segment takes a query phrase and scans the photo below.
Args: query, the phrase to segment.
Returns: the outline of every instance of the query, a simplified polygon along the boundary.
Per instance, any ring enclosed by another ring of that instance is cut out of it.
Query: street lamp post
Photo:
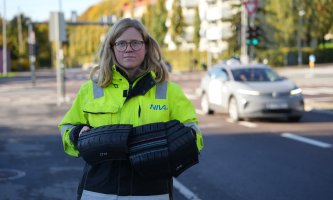
[[[303,61],[302,56],[302,34],[303,18],[304,14],[305,16],[305,11],[303,10],[299,10],[298,14],[299,16],[299,21],[298,19],[299,24],[298,31],[297,43],[298,51],[298,65],[302,65],[302,59]]]
[[[3,15],[2,22],[3,30],[2,28],[3,45],[2,51],[3,55],[2,53],[3,59],[3,64],[2,62],[3,71],[2,71],[4,75],[7,75],[7,45],[6,28],[6,0],[4,0],[3,3]]]

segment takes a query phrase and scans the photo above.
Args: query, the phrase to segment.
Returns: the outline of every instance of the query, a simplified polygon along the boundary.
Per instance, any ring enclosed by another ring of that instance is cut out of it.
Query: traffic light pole
[[[248,15],[245,6],[242,6],[241,13],[241,53],[240,60],[241,58],[241,63],[246,64],[249,62],[248,51],[248,47],[246,43],[246,32],[248,25]]]
[[[29,57],[30,67],[31,75],[32,85],[35,86],[36,84],[36,71],[35,67],[36,57],[36,44],[35,33],[33,29],[33,23],[29,22],[28,27],[28,37],[29,53]]]
[[[55,40],[56,52],[56,61],[57,87],[57,96],[58,96],[57,100],[57,104],[60,105],[65,102],[65,72],[63,60],[64,58],[62,47],[62,42],[60,34],[60,27],[61,26],[57,25],[55,27],[55,38],[59,39],[57,40]],[[60,19],[60,18],[61,17],[57,18]]]
[[[258,4],[258,0],[243,0],[242,13],[242,46],[241,51],[243,58],[244,62],[246,57],[246,62],[244,63],[249,63],[253,62],[254,54],[254,47],[256,44],[257,46],[259,41],[257,37],[257,29],[254,25],[254,19],[255,14]]]
[[[249,63],[252,63],[254,59],[254,44],[253,46],[252,42],[254,38],[251,38],[251,45],[249,45],[249,51],[248,56],[249,54]],[[252,27],[250,35],[251,34],[253,36],[255,35],[253,34],[255,31],[253,27],[254,27],[254,14],[248,17],[248,23],[249,27]]]

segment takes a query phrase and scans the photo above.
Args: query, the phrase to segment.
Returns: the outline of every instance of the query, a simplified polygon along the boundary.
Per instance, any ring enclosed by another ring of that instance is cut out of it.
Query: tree
[[[146,8],[146,10],[142,17],[142,22],[150,33],[153,34],[152,22],[154,18],[153,13],[154,6],[152,4],[148,4]]]
[[[184,35],[185,22],[184,19],[182,12],[182,8],[180,2],[180,0],[174,0],[173,2],[172,9],[171,22],[170,29],[170,33],[172,41],[175,42],[175,43],[177,47],[181,44],[183,35]]]
[[[198,4],[195,8],[194,25],[193,23],[194,27],[193,41],[197,49],[199,48],[200,40],[200,28],[201,22],[200,18]]]
[[[164,44],[164,39],[167,32],[166,21],[168,14],[165,5],[165,0],[160,0],[153,4],[148,4],[147,7],[146,11],[143,16],[142,19],[143,23],[147,28],[153,38],[155,38],[159,45],[163,46]]]
[[[232,5],[232,9],[237,11],[236,13],[229,18],[224,21],[231,23],[232,34],[231,37],[227,38],[226,41],[228,44],[228,50],[227,57],[235,56],[240,54],[241,40],[240,41],[241,35],[241,7],[242,5],[240,1],[238,4],[234,4]]]
[[[304,5],[304,20],[306,25],[307,25],[305,29],[305,41],[307,46],[310,46],[314,48],[317,48],[319,43],[318,41],[325,41],[324,38],[325,35],[331,31],[329,30],[333,28],[333,0],[314,0],[310,1],[308,0]]]
[[[163,46],[164,42],[164,39],[167,32],[166,21],[168,14],[165,4],[166,4],[165,0],[158,0],[154,6],[154,18],[152,26],[153,32],[156,35],[153,35],[154,37],[161,46]]]

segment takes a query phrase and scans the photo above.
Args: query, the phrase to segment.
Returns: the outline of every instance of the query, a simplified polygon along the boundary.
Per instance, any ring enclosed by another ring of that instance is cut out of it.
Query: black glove
[[[81,130],[84,126],[88,126],[88,127],[92,128],[91,126],[84,124],[78,124],[80,125],[76,125],[71,131],[69,137],[72,143],[76,146],[77,146],[77,142],[79,137],[79,134]]]
[[[118,125],[110,125],[93,128],[81,135],[78,139],[77,148],[80,153],[80,155],[88,164],[93,165],[104,161],[111,160],[124,160],[128,159],[128,148],[127,144],[129,135],[132,129],[132,125],[127,125],[122,124]]]

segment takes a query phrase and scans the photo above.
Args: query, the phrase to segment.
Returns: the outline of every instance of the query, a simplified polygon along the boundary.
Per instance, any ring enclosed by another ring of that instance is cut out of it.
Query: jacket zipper
[[[138,112],[138,116],[140,119],[141,113],[141,106],[139,104]]]
[[[129,82],[129,87],[126,99],[126,101],[128,97],[129,99],[129,95],[131,92],[133,84],[132,82]]]

